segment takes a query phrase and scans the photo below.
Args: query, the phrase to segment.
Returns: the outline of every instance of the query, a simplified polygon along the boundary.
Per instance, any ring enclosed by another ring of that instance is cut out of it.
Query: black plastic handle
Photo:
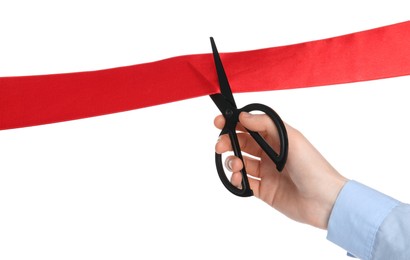
[[[224,115],[227,121],[225,126],[221,133],[229,135],[234,154],[237,157],[243,161],[243,159],[236,133],[236,126],[239,121],[239,114],[243,111],[247,112],[256,111],[260,111],[266,114],[274,123],[278,131],[280,146],[280,152],[276,153],[273,149],[264,139],[259,133],[246,129],[250,134],[275,164],[279,172],[282,171],[286,163],[288,151],[288,138],[285,125],[277,113],[269,107],[263,104],[253,103],[235,111],[229,110],[230,115]],[[218,174],[224,186],[233,194],[242,197],[246,197],[253,196],[253,192],[250,186],[245,167],[241,170],[242,180],[240,189],[232,184],[225,173],[221,154],[215,153],[215,160]]]
[[[279,154],[275,152],[272,148],[264,139],[258,132],[255,132],[248,129],[247,130],[250,134],[264,151],[276,165],[278,171],[282,171],[286,163],[288,152],[288,138],[286,128],[282,120],[278,114],[271,108],[265,105],[257,103],[253,103],[246,106],[239,110],[247,112],[256,111],[260,111],[266,114],[274,123],[277,129],[280,145],[280,149]]]
[[[222,154],[215,153],[215,160],[218,174],[225,188],[235,195],[242,197],[248,197],[253,196],[253,192],[250,187],[245,167],[243,167],[241,171],[242,179],[241,184],[241,188],[234,186],[227,177],[223,165],[222,158]],[[243,159],[240,148],[239,149],[239,144],[236,133],[230,132],[229,131],[229,135],[235,156],[239,158],[243,161]]]

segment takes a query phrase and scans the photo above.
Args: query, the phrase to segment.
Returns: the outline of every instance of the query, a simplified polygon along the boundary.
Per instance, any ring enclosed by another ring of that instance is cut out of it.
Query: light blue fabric
[[[352,180],[346,183],[339,195],[336,201],[329,220],[327,239],[343,248],[351,254],[363,260],[390,259],[410,259],[409,249],[410,233],[410,206],[402,203],[390,197],[357,182]],[[400,247],[407,247],[407,253],[395,247],[395,240],[400,238]],[[393,238],[389,243],[386,238]],[[400,224],[396,223],[400,218]],[[389,226],[395,225],[394,229]],[[403,258],[403,254],[408,256]]]
[[[401,204],[394,208],[391,213],[387,216],[385,220],[380,227],[375,239],[374,248],[372,255],[372,260],[380,260],[389,259],[393,260],[410,259],[410,205],[406,204]]]

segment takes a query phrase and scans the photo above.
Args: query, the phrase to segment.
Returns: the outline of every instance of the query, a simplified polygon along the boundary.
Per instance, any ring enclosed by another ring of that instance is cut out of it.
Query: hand
[[[243,128],[259,132],[272,147],[277,151],[279,147],[277,129],[267,115],[253,115],[242,111],[239,118],[238,130],[244,132],[238,133],[238,137],[242,151],[258,158],[253,158],[243,155],[245,166],[248,174],[259,179],[248,178],[255,196],[261,199],[293,220],[311,225],[319,228],[326,229],[331,211],[340,190],[348,180],[338,173],[301,133],[285,123],[288,135],[289,145],[288,157],[286,165],[282,172],[277,171],[275,165],[248,133]],[[240,186],[242,178],[240,171],[243,166],[242,160],[234,156],[226,158],[226,163],[232,172],[231,183],[236,186]],[[232,150],[229,138],[226,134],[219,138],[215,148],[217,153],[223,153]],[[216,117],[214,123],[217,128],[222,129],[226,121],[221,115]]]

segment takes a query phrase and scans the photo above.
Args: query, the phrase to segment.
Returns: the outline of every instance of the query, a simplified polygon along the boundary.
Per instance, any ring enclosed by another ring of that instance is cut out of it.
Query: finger
[[[225,166],[229,171],[234,172],[238,172],[242,170],[243,166],[242,160],[239,158],[235,156],[228,156],[225,161]]]
[[[277,139],[278,135],[277,129],[276,126],[272,120],[268,115],[264,114],[253,114],[245,112],[241,112],[239,116],[239,120],[244,127],[252,131],[258,132],[266,136],[270,136],[274,138],[275,139]]]
[[[218,129],[222,129],[224,127],[225,123],[225,118],[221,115],[217,115],[219,116],[216,116],[214,120],[214,124]]]
[[[252,158],[247,156],[243,156],[245,167],[247,174],[248,174],[255,178],[262,178],[260,168],[261,161],[257,159]]]
[[[259,157],[262,155],[262,150],[260,147],[252,137],[247,133],[237,133],[237,135],[241,151],[242,151],[254,156]],[[221,135],[218,139],[218,140],[215,147],[215,151],[219,154],[221,154],[233,150],[229,136],[230,135]]]
[[[219,154],[226,153],[224,152],[232,151],[232,148],[230,140],[228,135],[227,134],[219,136],[217,142],[215,146],[215,152]]]
[[[230,180],[233,186],[234,186],[240,189],[242,188],[242,176],[241,172],[233,172],[231,176],[231,180]]]
[[[224,127],[225,123],[225,117],[224,119],[223,115],[219,115],[215,117],[214,122],[215,127],[219,128],[217,129],[222,129]],[[237,130],[240,131],[244,132],[246,131],[244,127],[240,124],[240,121],[237,126]]]
[[[242,112],[239,117],[242,125],[251,131],[258,132],[263,138],[275,151],[279,150],[281,145],[277,126],[275,124],[269,116],[265,114],[253,114]],[[289,132],[289,126],[284,122],[286,132]]]
[[[231,181],[232,185],[240,189],[242,188],[242,176],[240,172],[234,172],[231,177]],[[260,183],[260,181],[255,179],[249,178],[248,177],[248,181],[251,189],[256,197],[259,197]]]
[[[248,177],[248,180],[250,187],[253,191],[255,196],[259,198],[259,193],[261,181],[260,180],[261,176],[260,165],[260,161],[246,156],[242,157],[244,158],[245,168],[248,175],[254,178]],[[233,172],[230,180],[232,185],[240,189],[242,188],[242,174],[241,172],[243,165],[242,161],[238,157],[234,156],[228,156],[225,162],[227,169]]]
[[[261,178],[260,167],[260,160],[255,159],[247,156],[243,156],[245,167],[247,174],[248,174],[256,178]],[[234,172],[240,172],[243,168],[243,164],[242,160],[235,156],[230,156],[226,158],[225,162],[225,166],[229,171]]]
[[[235,156],[230,156],[226,158],[225,162],[225,166],[228,170],[232,172],[231,178],[230,181],[232,184],[234,186],[240,189],[242,188],[241,181],[242,183],[242,175],[240,171],[242,170],[243,166],[242,160]]]

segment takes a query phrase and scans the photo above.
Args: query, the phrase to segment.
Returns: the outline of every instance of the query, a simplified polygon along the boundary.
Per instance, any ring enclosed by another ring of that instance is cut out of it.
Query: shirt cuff
[[[329,219],[327,239],[332,242],[338,245],[353,255],[361,259],[370,259],[376,234],[382,222],[395,206],[397,206],[400,202],[388,196],[355,181],[351,180],[345,184],[338,196]]]

